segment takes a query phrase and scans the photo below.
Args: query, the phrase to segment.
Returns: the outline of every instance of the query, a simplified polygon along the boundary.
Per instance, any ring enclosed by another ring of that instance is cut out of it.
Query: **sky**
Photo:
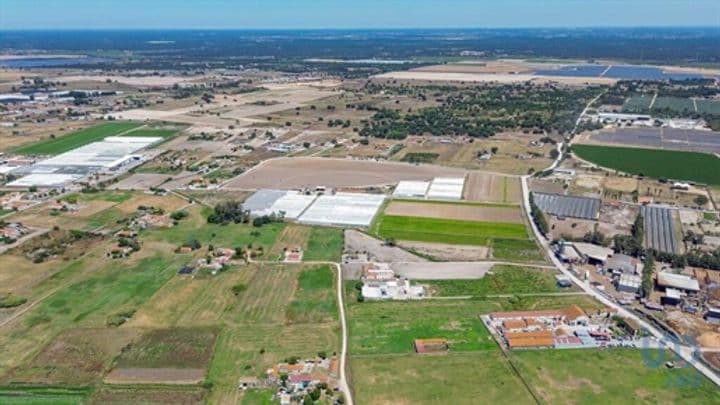
[[[720,0],[0,0],[0,30],[23,29],[184,29],[214,28],[219,29],[298,29],[418,28],[511,28],[534,27],[606,27],[629,26],[708,26],[720,28]]]

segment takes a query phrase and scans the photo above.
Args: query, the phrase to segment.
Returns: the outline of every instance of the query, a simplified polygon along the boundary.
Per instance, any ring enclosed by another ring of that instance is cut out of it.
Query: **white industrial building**
[[[20,168],[12,173],[26,175],[7,185],[13,187],[60,187],[81,179],[89,175],[103,171],[113,171],[142,159],[142,156],[134,153],[162,140],[160,137],[107,137],[101,141],[88,144],[45,160],[36,163],[30,166]]]
[[[368,227],[382,205],[385,199],[385,195],[353,193],[338,193],[333,195],[321,195],[312,203],[298,219],[300,223],[316,225],[337,226],[351,226]]]
[[[439,177],[433,179],[428,189],[426,196],[429,199],[456,200],[462,200],[465,178],[463,177],[455,178],[443,177]]]

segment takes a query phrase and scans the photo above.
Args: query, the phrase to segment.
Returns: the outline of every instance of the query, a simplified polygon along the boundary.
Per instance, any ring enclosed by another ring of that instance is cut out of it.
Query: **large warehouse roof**
[[[642,206],[640,212],[644,219],[645,239],[645,246],[658,251],[668,253],[678,253],[679,249],[676,233],[676,229],[673,217],[672,212],[669,208],[653,206]]]
[[[596,198],[592,198],[575,196],[569,196],[557,194],[533,193],[535,204],[545,213],[557,216],[584,219],[589,219],[593,220],[599,217],[600,200]]]
[[[685,275],[672,273],[663,271],[657,274],[657,282],[659,286],[669,288],[674,288],[682,290],[691,291],[698,291],[700,290],[698,281],[691,277]]]

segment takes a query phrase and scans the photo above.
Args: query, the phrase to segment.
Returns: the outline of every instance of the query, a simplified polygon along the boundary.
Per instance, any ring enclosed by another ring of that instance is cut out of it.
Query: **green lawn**
[[[443,280],[417,281],[427,286],[438,296],[464,296],[468,295],[479,296],[497,294],[532,293],[555,292],[561,291],[556,285],[553,271],[544,269],[526,267],[502,265],[496,265],[482,279],[462,280]]]
[[[638,175],[643,175],[655,178],[691,181],[713,185],[720,185],[720,159],[711,154],[662,150],[655,150],[635,148],[596,146],[592,145],[573,145],[572,149],[579,157],[604,167]]]
[[[18,154],[39,155],[57,155],[85,145],[94,142],[99,141],[109,136],[114,136],[130,130],[139,126],[141,124],[125,122],[112,122],[77,131],[63,136],[38,142],[30,145],[23,146],[13,151]]]
[[[663,365],[667,361],[674,360],[673,354],[656,350],[619,349],[601,350],[577,349],[579,350],[529,350],[512,352],[512,356],[521,374],[539,396],[547,403],[582,404],[703,404],[720,403],[720,394],[715,386],[690,367],[668,369]]]
[[[339,262],[342,254],[344,242],[343,229],[324,227],[313,227],[305,249],[303,255],[303,260],[308,261],[332,261]]]
[[[329,265],[325,265],[312,269],[303,270],[298,277],[298,288],[287,310],[287,319],[293,322],[321,322],[325,321],[330,322],[337,318],[337,307],[335,290],[334,285],[334,273],[332,269]]]
[[[525,224],[499,223],[456,220],[400,216],[382,215],[376,224],[378,236],[385,239],[392,238],[400,240],[468,245],[477,245],[488,246],[493,239],[529,239]]]

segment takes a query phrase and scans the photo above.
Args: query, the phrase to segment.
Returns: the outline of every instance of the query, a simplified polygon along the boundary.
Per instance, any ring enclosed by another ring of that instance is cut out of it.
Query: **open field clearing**
[[[430,218],[438,218],[458,220],[503,222],[510,223],[523,223],[521,211],[519,207],[511,207],[454,203],[435,202],[394,200],[387,207],[384,213],[391,216],[404,216]]]
[[[114,368],[105,378],[106,382],[115,384],[144,383],[194,384],[202,381],[214,349],[214,345],[217,337],[217,331],[210,328],[175,328],[171,329],[158,329],[147,332],[123,349],[119,357],[114,360]]]
[[[455,220],[446,220],[442,219],[404,216],[383,215],[376,220],[375,228],[379,236],[385,239],[390,238],[401,240],[455,244],[475,245],[488,246],[492,239],[528,239],[527,230],[523,224],[492,222],[486,222]]]
[[[89,128],[81,130],[53,139],[42,141],[29,145],[18,148],[14,152],[19,154],[36,155],[55,155],[63,153],[87,144],[101,140],[109,136],[116,136],[138,127],[139,124],[123,122],[114,122],[99,125]]]
[[[445,280],[417,281],[428,286],[429,293],[434,296],[479,296],[500,294],[553,293],[563,291],[568,291],[556,287],[555,272],[551,270],[525,267],[502,265],[494,265],[482,278],[471,280]]]
[[[342,229],[332,228],[312,227],[303,257],[303,261],[332,261],[339,262],[343,251],[344,237]]]
[[[400,302],[352,302],[355,294],[354,282],[346,282],[346,289],[349,302],[348,309],[349,331],[349,354],[354,355],[389,354],[394,353],[414,353],[413,340],[419,338],[434,338],[443,337],[449,340],[450,352],[460,352],[497,349],[497,345],[481,321],[479,315],[501,310],[523,310],[552,308],[576,304],[587,310],[593,310],[603,306],[599,303],[585,296],[519,297],[505,299],[431,300]]]
[[[208,208],[195,205],[187,209],[189,216],[170,229],[152,229],[146,230],[141,234],[153,240],[163,241],[178,246],[192,239],[199,240],[204,248],[211,243],[217,248],[227,248],[244,247],[251,244],[256,248],[262,248],[267,254],[285,227],[283,223],[268,224],[258,228],[245,224],[238,224],[220,225],[207,223],[207,216],[211,212]]]
[[[292,323],[331,322],[338,317],[337,304],[334,292],[334,273],[329,264],[312,269],[307,269],[300,272],[298,279],[298,286],[292,301],[291,301],[286,313],[287,320]]]
[[[196,404],[203,404],[207,393],[206,389],[196,386],[161,386],[149,387],[127,386],[116,387],[104,386],[95,391],[89,398],[89,403],[94,404],[108,404],[113,405],[136,404],[155,404],[166,405],[185,404],[189,405]]]
[[[62,332],[49,344],[26,366],[13,370],[10,379],[35,384],[59,384],[80,386],[99,382],[104,372],[108,370],[114,357],[139,334],[137,330],[124,328],[118,329],[94,328],[96,329],[68,329]]]
[[[402,240],[403,241],[396,242],[400,247],[423,257],[427,260],[440,261],[447,261],[452,262],[461,261],[465,262],[469,261],[484,260],[490,257],[491,253],[490,248],[486,246],[468,245],[432,243]]]
[[[446,404],[449,400],[454,404],[501,403],[524,404],[534,404],[532,397],[497,349],[474,353],[450,353],[446,355],[419,355],[413,354],[365,357],[361,356],[350,356],[350,373],[357,403],[366,404]]]
[[[536,350],[514,351],[511,356],[518,367],[523,377],[545,402],[562,404],[593,403],[636,404],[716,403],[718,399],[717,388],[691,367],[669,369],[665,367],[665,362],[675,360],[673,353],[655,350],[613,349],[607,350]]]
[[[425,259],[394,246],[389,246],[382,241],[365,233],[353,229],[349,229],[344,231],[344,249],[348,252],[369,252],[370,260],[382,262],[422,262],[426,261]],[[348,274],[344,272],[344,277],[347,278]]]
[[[465,199],[472,201],[489,202],[512,203],[521,203],[522,196],[519,179],[493,174],[478,172],[471,172],[468,176],[465,183]]]
[[[0,127],[0,151],[12,151],[16,149],[50,139],[54,136],[58,138],[82,129],[88,127],[90,123],[83,121],[72,121],[49,120],[42,122],[28,122],[16,123],[13,128]]]
[[[713,185],[720,185],[720,159],[713,155],[702,153],[632,148],[611,147],[584,145],[572,145],[572,151],[582,159],[589,161],[603,167],[633,174],[640,174],[656,178],[691,181]]]
[[[328,187],[356,187],[393,184],[403,180],[426,180],[436,177],[446,176],[451,177],[465,176],[466,170],[428,165],[415,165],[399,163],[337,159],[311,158],[281,158],[266,161],[231,180],[222,187],[226,189],[253,189],[268,188],[295,189],[322,185]]]
[[[0,354],[0,375],[5,374],[11,368],[32,357],[48,344],[57,333],[68,328],[104,326],[108,316],[119,311],[135,308],[147,300],[171,278],[186,259],[158,254],[148,256],[141,251],[135,256],[124,262],[99,261],[97,257],[88,256],[72,264],[59,275],[70,278],[74,272],[86,270],[95,270],[85,278],[70,283],[51,294],[10,325],[6,325],[0,336],[0,342],[5,349]]]
[[[240,376],[259,376],[271,365],[290,356],[314,356],[321,351],[331,354],[339,349],[339,325],[334,290],[333,273],[328,266],[312,267],[297,265],[256,265],[252,276],[245,281],[238,281],[247,286],[238,296],[232,295],[224,315],[220,321],[224,325],[220,333],[207,379],[214,384],[209,398],[212,403],[236,402],[238,397],[237,381]],[[230,291],[231,284],[225,282],[220,289]],[[238,272],[247,270],[241,267]]]
[[[548,77],[530,74],[475,73],[439,72],[412,71],[396,71],[373,76],[373,80],[404,80],[424,82],[441,82],[494,83],[509,84],[532,81],[537,83],[558,82],[570,85],[584,85],[588,83],[601,84],[614,84],[618,79],[599,77],[582,77],[556,76]]]

